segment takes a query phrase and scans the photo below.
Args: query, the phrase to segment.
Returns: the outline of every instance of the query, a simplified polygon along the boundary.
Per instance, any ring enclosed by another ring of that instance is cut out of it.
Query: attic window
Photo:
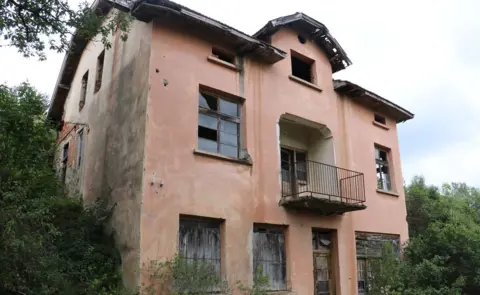
[[[374,118],[375,122],[385,125],[386,125],[386,118],[383,116],[376,114],[375,113]]]
[[[97,65],[96,74],[95,87],[94,91],[95,93],[99,91],[101,87],[102,83],[102,79],[104,63],[105,54],[105,50],[103,50],[97,59]]]
[[[228,63],[233,64],[235,64],[235,55],[230,53],[225,52],[225,51],[214,47],[213,49],[212,47],[212,55],[216,58]]]
[[[314,83],[313,70],[314,60],[308,58],[300,55],[292,51],[291,57],[292,71],[292,75],[296,77],[311,83]]]

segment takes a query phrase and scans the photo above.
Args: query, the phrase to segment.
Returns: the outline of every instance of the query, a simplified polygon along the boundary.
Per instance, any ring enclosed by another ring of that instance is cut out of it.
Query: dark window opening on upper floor
[[[314,83],[313,74],[313,67],[314,61],[299,57],[292,54],[291,57],[292,71],[292,75],[296,77],[311,83]]]
[[[385,125],[386,123],[386,118],[383,116],[376,114],[374,116],[374,120],[379,123]]]
[[[235,55],[214,47],[213,49],[212,47],[212,54],[214,57],[219,59],[223,61],[231,64],[235,64]]]
[[[79,104],[79,110],[80,112],[83,108],[85,104],[87,92],[88,80],[88,71],[87,71],[82,78],[81,83],[81,88]]]
[[[105,50],[103,50],[97,59],[96,77],[95,84],[95,89],[94,91],[95,93],[99,91],[101,87],[102,83],[103,69],[104,66]]]

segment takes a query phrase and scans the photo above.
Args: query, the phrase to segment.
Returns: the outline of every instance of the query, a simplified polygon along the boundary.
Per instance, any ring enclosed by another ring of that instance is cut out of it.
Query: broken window
[[[98,57],[97,60],[96,76],[94,93],[97,93],[100,89],[102,84],[102,80],[104,63],[105,54],[105,50],[104,49]]]
[[[214,47],[213,49],[212,47],[212,54],[214,57],[219,59],[223,61],[231,64],[235,64],[235,55]]]
[[[286,290],[286,264],[285,253],[284,228],[280,227],[265,225],[254,225],[253,234],[253,275],[256,277],[261,274],[266,275],[269,279],[269,284],[270,290]]]
[[[62,164],[61,177],[62,183],[65,183],[66,181],[66,174],[68,161],[69,151],[69,143],[67,143],[63,146],[62,159]]]
[[[240,114],[240,105],[236,103],[206,92],[199,92],[199,110],[198,133],[198,148],[210,152],[216,153],[235,158],[239,157]]]
[[[81,83],[81,88],[79,106],[79,110],[80,112],[83,108],[85,104],[87,92],[88,78],[88,71],[87,71],[82,78]]]
[[[372,262],[381,257],[386,244],[390,244],[391,247],[395,255],[399,258],[400,256],[400,240],[398,236],[372,233],[364,233],[356,232],[356,244],[357,266],[357,276],[358,294],[368,294],[369,281],[372,277]]]
[[[296,77],[311,83],[314,83],[313,74],[313,67],[314,61],[305,57],[301,57],[297,54],[292,52],[291,57],[292,71],[292,75]]]
[[[204,265],[202,267],[210,265],[215,273],[220,279],[221,273],[221,254],[220,250],[221,246],[220,233],[220,227],[221,221],[213,219],[200,219],[180,218],[179,237],[179,253],[182,259],[185,259],[187,263],[200,263]],[[218,286],[213,286],[211,291],[215,291]]]
[[[77,165],[79,168],[82,162],[83,158],[84,133],[84,131],[82,128],[77,134],[77,141],[76,145],[77,153]]]
[[[379,123],[384,125],[386,124],[386,120],[385,117],[381,116],[382,115],[375,114],[374,116],[374,120]]]
[[[391,190],[391,186],[389,166],[388,159],[388,151],[375,146],[376,176],[377,174],[377,188],[380,189],[384,190],[389,191]]]

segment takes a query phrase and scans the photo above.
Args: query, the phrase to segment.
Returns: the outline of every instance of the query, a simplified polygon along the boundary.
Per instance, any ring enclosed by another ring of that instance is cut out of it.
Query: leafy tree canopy
[[[69,48],[71,36],[77,28],[77,34],[87,39],[91,39],[98,36],[107,48],[111,46],[107,36],[119,28],[123,31],[122,38],[126,40],[131,19],[127,14],[118,12],[107,18],[100,13],[94,10],[85,2],[77,8],[72,7],[67,0],[0,0],[0,38],[3,39],[2,46],[13,46],[26,57],[36,56],[45,60],[45,50],[52,50],[63,52]]]

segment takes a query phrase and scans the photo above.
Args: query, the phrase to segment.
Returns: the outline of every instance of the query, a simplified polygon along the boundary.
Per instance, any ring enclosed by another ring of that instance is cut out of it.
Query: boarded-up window
[[[85,105],[87,92],[88,80],[88,71],[87,71],[82,78],[81,83],[81,88],[79,104],[79,111],[81,111]]]
[[[99,91],[101,87],[102,83],[103,69],[104,66],[105,50],[103,50],[97,59],[96,78],[95,83],[95,87],[94,91],[95,93]]]
[[[266,225],[255,225],[253,233],[253,266],[254,276],[258,276],[260,271],[262,271],[264,275],[268,276],[271,290],[286,290],[286,265],[285,252],[284,231],[284,227],[277,227]]]
[[[381,257],[385,244],[390,244],[395,254],[400,258],[400,240],[398,236],[389,235],[372,233],[364,233],[356,232],[357,272],[358,294],[368,294],[368,281],[372,276],[371,261],[372,261]]]
[[[202,219],[180,219],[179,242],[179,252],[182,258],[186,259],[188,261],[195,261],[210,264],[214,267],[216,274],[220,277],[221,272],[220,235],[220,220]]]

